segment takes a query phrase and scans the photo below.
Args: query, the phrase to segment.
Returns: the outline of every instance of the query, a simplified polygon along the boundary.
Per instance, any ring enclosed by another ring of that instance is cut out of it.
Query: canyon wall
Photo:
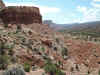
[[[2,0],[0,0],[0,9],[5,7],[5,5]]]
[[[25,24],[28,25],[26,24],[38,23],[42,23],[42,17],[40,13],[39,8],[35,7],[19,6],[8,6],[10,7],[5,7],[4,9],[0,11],[0,17],[4,23],[5,24]]]

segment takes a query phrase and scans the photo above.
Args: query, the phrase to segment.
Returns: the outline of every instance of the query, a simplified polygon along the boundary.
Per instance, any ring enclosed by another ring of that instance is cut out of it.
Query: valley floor
[[[67,41],[65,41],[67,45],[67,47],[69,51],[68,55],[69,53],[69,59],[67,61],[66,67],[65,67],[67,71],[68,71],[66,75],[89,75],[87,74],[92,75],[98,75],[99,74],[100,66],[100,43],[89,42],[81,40],[71,39],[67,39]]]

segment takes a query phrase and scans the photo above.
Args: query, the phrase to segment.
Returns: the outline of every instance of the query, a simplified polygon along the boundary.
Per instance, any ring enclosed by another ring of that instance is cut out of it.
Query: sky
[[[7,7],[8,6],[17,6],[15,5],[22,6],[36,6],[40,8],[40,11],[43,17],[43,20],[51,20],[56,23],[63,24],[68,23],[66,24],[71,23],[75,23],[79,22],[80,23],[87,22],[96,21],[100,21],[100,0],[3,0]]]

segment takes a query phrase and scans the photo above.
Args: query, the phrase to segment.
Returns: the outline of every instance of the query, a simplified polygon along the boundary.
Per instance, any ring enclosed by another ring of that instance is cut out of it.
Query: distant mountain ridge
[[[92,22],[80,23],[74,24],[68,27],[69,26],[64,27],[66,28],[61,30],[71,31],[75,31],[80,32],[80,31],[85,32],[83,31],[90,32],[95,32],[93,31],[98,32],[100,32],[100,21],[94,21],[96,22]]]
[[[59,30],[65,30],[69,32],[72,31],[93,31],[100,32],[100,21],[88,22],[84,23],[80,23],[66,24],[58,24],[54,23],[50,20],[48,20],[44,21],[45,24],[49,24],[49,26],[54,28],[56,31],[56,29]]]
[[[50,27],[56,30],[59,30],[64,28],[68,26],[70,26],[70,24],[59,24],[55,23],[51,20],[44,20],[43,22],[44,24],[48,24],[49,26]]]

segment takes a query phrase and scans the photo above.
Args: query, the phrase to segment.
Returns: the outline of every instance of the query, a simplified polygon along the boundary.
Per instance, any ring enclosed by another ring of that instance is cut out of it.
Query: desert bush
[[[56,38],[56,42],[59,44],[60,43],[60,39],[58,38]]]
[[[5,48],[9,50],[12,50],[14,48],[15,44],[14,43],[10,44],[12,43],[5,43]]]
[[[61,61],[57,61],[55,65],[59,67],[63,65],[63,63]]]
[[[22,40],[21,44],[32,50],[33,48],[32,47],[33,43],[31,39],[22,38],[21,42]]]
[[[60,70],[60,69],[56,67],[57,66],[49,61],[47,61],[44,68],[45,72],[50,74],[51,75],[65,75],[65,73]]]
[[[42,75],[47,75],[44,73],[42,73]]]
[[[59,69],[57,69],[56,74],[57,75],[67,75]]]
[[[11,57],[14,53],[13,49],[15,46],[14,42],[13,44],[11,44],[7,43],[5,46],[5,47],[8,51],[8,55],[11,55]]]
[[[20,32],[22,29],[21,25],[17,25],[17,28],[16,33]]]
[[[5,75],[26,75],[24,70],[22,69],[24,68],[18,67],[14,67],[12,68],[7,70],[2,74]]]
[[[45,49],[44,46],[43,48],[42,46],[41,49],[44,53]]]
[[[12,51],[14,47],[14,44],[10,44],[6,42],[8,41],[3,41],[2,39],[0,42],[0,54],[3,55],[7,52],[5,51],[8,50]]]
[[[54,45],[54,50],[57,51],[59,49],[55,46]]]
[[[4,24],[4,27],[7,28],[8,26],[8,24]]]
[[[42,56],[44,60],[48,60],[49,58],[49,56],[48,55],[44,53],[43,55],[42,53]]]
[[[100,69],[98,72],[98,75],[100,75]]]
[[[44,68],[45,72],[51,74],[49,75],[54,75],[56,71],[56,66],[55,65],[50,63],[46,63],[45,67]]]
[[[34,71],[38,68],[37,67],[36,65],[32,65],[32,71]]]
[[[28,63],[24,63],[24,68],[25,72],[30,72],[30,64]]]
[[[22,40],[22,44],[26,42],[26,38],[23,37],[21,40]]]
[[[5,42],[1,40],[0,43],[0,53],[1,55],[5,54]]]
[[[61,55],[62,53],[62,56],[68,56],[68,49],[64,47],[62,49]]]
[[[7,68],[8,64],[8,59],[9,57],[5,55],[0,55],[0,69],[4,69],[3,70]]]
[[[0,12],[2,10],[1,6],[0,8]]]
[[[12,56],[10,60],[14,65],[18,60],[16,56]]]
[[[9,55],[13,56],[14,52],[14,51],[10,49],[8,52],[8,56]]]

